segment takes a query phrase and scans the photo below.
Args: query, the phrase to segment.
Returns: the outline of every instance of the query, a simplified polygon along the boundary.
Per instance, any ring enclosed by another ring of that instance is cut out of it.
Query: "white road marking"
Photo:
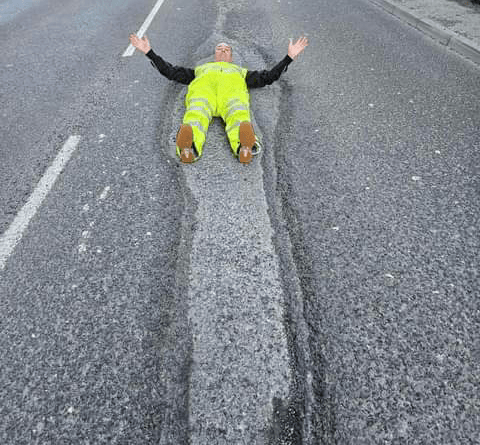
[[[136,35],[141,39],[144,35],[149,26],[153,20],[153,19],[160,8],[164,1],[165,0],[158,0],[143,24],[139,30]],[[135,48],[132,44],[129,44],[129,45],[123,54],[122,57],[127,57],[133,55]]]
[[[110,190],[110,186],[106,186],[98,199],[100,200],[104,200],[105,199],[107,195]]]
[[[30,221],[35,214],[55,182],[57,178],[69,160],[80,140],[80,136],[70,136],[56,157],[39,182],[34,191],[8,228],[0,238],[0,271],[4,268],[8,258],[21,238]]]

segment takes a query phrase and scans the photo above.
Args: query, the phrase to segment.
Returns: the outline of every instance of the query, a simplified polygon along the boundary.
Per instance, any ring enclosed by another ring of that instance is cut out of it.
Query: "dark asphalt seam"
[[[186,183],[185,174],[178,159],[178,161],[168,164],[176,171],[177,179],[171,192],[175,193],[179,200],[183,199],[184,204],[182,213],[177,225],[170,230],[177,232],[176,264],[174,293],[173,297],[175,312],[172,316],[175,320],[175,327],[172,333],[174,345],[173,357],[175,363],[183,365],[176,369],[170,369],[171,375],[177,375],[175,393],[165,395],[176,398],[175,403],[168,403],[163,406],[175,406],[174,411],[162,413],[163,419],[169,419],[168,423],[156,427],[162,431],[162,436],[168,443],[191,444],[191,434],[189,422],[190,404],[190,395],[193,353],[193,338],[188,319],[188,291],[190,278],[190,255],[192,248],[195,218],[197,204],[195,199]],[[179,84],[168,84],[164,102],[159,105],[158,130],[159,149],[167,160],[172,156],[169,150],[170,144],[169,140],[173,116],[171,110],[175,108],[179,90],[184,87]]]
[[[292,120],[290,106],[293,95],[290,87],[285,79],[279,79],[282,90],[280,116],[273,134],[274,140],[270,140],[267,131],[265,135],[263,156],[261,157],[264,180],[264,187],[270,220],[274,229],[273,242],[280,262],[281,276],[285,296],[284,317],[284,324],[287,337],[292,373],[295,377],[290,390],[291,397],[289,403],[274,401],[275,410],[270,433],[270,444],[298,444],[309,445],[327,443],[333,443],[334,418],[332,407],[325,403],[324,393],[325,367],[320,350],[322,345],[318,341],[319,333],[308,333],[309,329],[312,325],[309,320],[308,300],[315,297],[311,281],[312,271],[307,253],[303,251],[304,240],[299,229],[298,220],[290,203],[292,198],[291,182],[285,165],[288,148],[284,135],[288,134]],[[263,57],[267,65],[273,63],[270,56],[260,47],[255,48]]]
[[[309,424],[302,444],[335,444],[336,419],[333,390],[327,385],[326,380],[328,364],[321,349],[326,345],[327,337],[315,328],[320,317],[315,313],[313,301],[318,298],[315,291],[313,264],[313,258],[308,249],[308,240],[303,233],[299,215],[293,203],[298,202],[292,187],[293,182],[288,172],[292,170],[288,165],[288,153],[293,151],[288,144],[288,135],[293,133],[293,119],[291,115],[291,103],[295,100],[292,88],[286,80],[282,80],[282,95],[280,117],[275,130],[276,139],[273,151],[277,173],[277,180],[276,185],[279,196],[280,206],[287,236],[291,243],[290,253],[297,275],[303,298],[302,316],[306,324],[305,345],[297,345],[297,349],[308,348],[309,354],[309,361],[298,371],[302,371],[302,379],[306,378],[306,372],[310,371],[312,383],[304,387],[309,391],[305,395],[306,409],[310,410],[310,419],[305,419]],[[283,260],[286,255],[279,255]]]

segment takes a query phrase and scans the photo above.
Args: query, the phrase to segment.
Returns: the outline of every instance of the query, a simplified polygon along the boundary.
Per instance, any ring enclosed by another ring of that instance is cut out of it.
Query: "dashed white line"
[[[39,182],[34,191],[8,228],[0,238],[0,270],[4,269],[8,258],[21,238],[30,221],[35,214],[55,182],[57,178],[69,160],[76,148],[80,140],[80,136],[70,136],[56,157]]]
[[[146,31],[153,20],[153,19],[160,8],[164,1],[165,0],[158,0],[143,24],[137,33],[137,37],[141,38],[143,37]],[[135,48],[132,44],[129,44],[129,45],[123,54],[122,57],[127,57],[133,55]]]

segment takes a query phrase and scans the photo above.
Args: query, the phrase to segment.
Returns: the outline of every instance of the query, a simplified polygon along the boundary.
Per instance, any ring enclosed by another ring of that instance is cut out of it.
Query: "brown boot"
[[[251,122],[245,121],[240,123],[239,136],[240,141],[239,156],[239,160],[241,163],[248,164],[252,159],[252,148],[256,141],[255,135],[253,129]]]
[[[190,125],[186,124],[182,124],[177,134],[177,145],[181,151],[180,157],[183,163],[192,163],[195,159],[192,146],[193,142],[193,131]]]

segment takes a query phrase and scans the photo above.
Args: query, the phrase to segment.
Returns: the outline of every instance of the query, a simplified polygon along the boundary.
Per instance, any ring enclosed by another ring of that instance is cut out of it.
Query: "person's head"
[[[226,43],[220,43],[216,46],[215,51],[215,62],[223,61],[226,62],[233,62],[232,47]]]

